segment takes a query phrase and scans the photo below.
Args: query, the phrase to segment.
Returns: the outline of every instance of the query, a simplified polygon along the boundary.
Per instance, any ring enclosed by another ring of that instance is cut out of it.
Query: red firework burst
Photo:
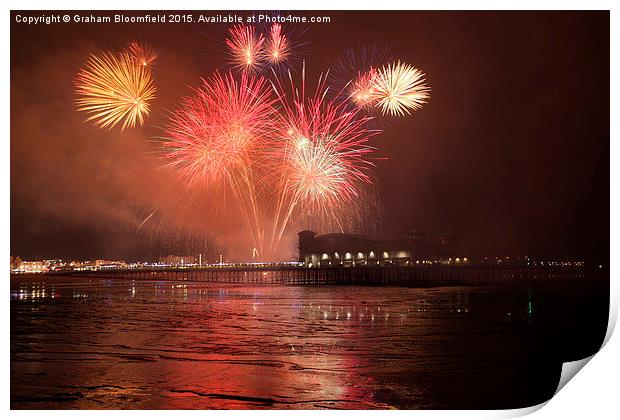
[[[192,182],[199,180],[218,181],[225,179],[230,183],[234,182],[236,176],[241,176],[239,169],[250,167],[257,159],[255,154],[273,131],[277,113],[273,105],[277,99],[273,97],[273,92],[266,80],[262,77],[251,77],[245,72],[237,79],[230,73],[224,76],[216,73],[209,79],[203,81],[203,86],[195,91],[195,95],[184,99],[182,107],[173,113],[166,131],[168,138],[166,156],[182,175]]]

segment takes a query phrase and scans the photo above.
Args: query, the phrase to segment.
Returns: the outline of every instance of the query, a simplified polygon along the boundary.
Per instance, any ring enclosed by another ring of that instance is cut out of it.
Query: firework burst
[[[337,143],[328,138],[319,138],[313,141],[303,138],[295,140],[297,145],[287,156],[287,166],[288,178],[286,186],[290,193],[298,200],[303,203],[320,203],[328,206],[332,202],[348,198],[356,193],[352,180],[357,176],[356,171],[349,163],[344,155],[338,150]]]
[[[276,165],[280,180],[275,184],[278,196],[273,228],[272,247],[277,245],[290,222],[302,222],[299,218],[306,218],[305,223],[327,229],[335,227],[342,231],[342,217],[354,212],[356,204],[350,198],[358,196],[363,184],[371,182],[366,170],[373,165],[366,157],[374,148],[368,144],[368,139],[378,132],[367,128],[367,123],[372,117],[358,115],[357,111],[348,109],[345,101],[326,99],[325,79],[321,77],[314,95],[310,98],[305,98],[305,71],[302,71],[302,83],[301,90],[296,89],[291,78],[291,96],[287,98],[281,85],[277,86],[284,117],[284,123],[272,161]]]
[[[200,180],[217,182],[231,177],[237,169],[251,165],[255,159],[254,153],[259,149],[273,129],[277,114],[273,106],[276,100],[266,80],[262,77],[250,77],[245,71],[238,80],[230,73],[224,76],[216,73],[209,79],[203,81],[203,86],[195,91],[195,95],[184,99],[182,107],[173,114],[167,129],[168,141],[166,145],[167,152],[166,157],[190,183]]]
[[[359,117],[356,112],[346,111],[340,104],[316,98],[307,104],[295,103],[296,114],[288,113],[290,128],[287,132],[285,151],[285,172],[287,176],[287,190],[297,199],[307,203],[329,206],[330,200],[344,200],[356,195],[355,180],[370,182],[365,170],[373,165],[364,158],[374,149],[368,145],[368,138],[375,133],[366,128],[367,117]]]
[[[425,75],[424,73],[408,64],[399,61],[382,67],[378,70],[372,80],[373,90],[372,96],[376,102],[376,107],[380,109],[383,115],[401,116],[410,113],[419,109],[425,104],[430,96],[430,87],[426,84]]]
[[[370,109],[375,106],[376,98],[375,79],[376,81],[377,73],[375,69],[372,68],[366,72],[360,73],[359,72],[356,78],[352,80],[348,87],[348,91],[349,97],[357,107]]]
[[[266,45],[266,50],[267,60],[272,64],[276,65],[288,59],[290,52],[290,42],[286,35],[282,34],[282,26],[277,23],[272,25],[269,34]]]
[[[136,61],[127,51],[118,55],[103,53],[99,55],[91,55],[84,69],[78,72],[75,83],[77,98],[76,102],[78,111],[82,111],[90,114],[86,121],[92,121],[101,128],[110,128],[122,123],[121,130],[138,125],[142,126],[144,122],[144,117],[149,115],[150,109],[150,102],[154,99],[156,90],[153,84],[150,70],[145,66],[137,65]]]
[[[226,44],[228,47],[232,63],[234,67],[244,70],[258,70],[265,58],[265,39],[263,35],[256,32],[255,26],[235,26],[229,29],[230,38],[226,39]]]

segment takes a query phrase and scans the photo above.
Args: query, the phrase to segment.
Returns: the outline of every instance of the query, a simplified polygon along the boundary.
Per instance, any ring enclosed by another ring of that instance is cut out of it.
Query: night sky
[[[609,257],[609,12],[315,12],[308,14],[332,17],[332,23],[299,25],[300,39],[308,43],[301,50],[311,80],[330,67],[344,50],[379,41],[392,44],[400,57],[426,72],[432,89],[430,103],[410,117],[390,120],[384,133],[371,140],[379,148],[376,175],[381,195],[383,227],[379,235],[401,237],[408,231],[458,235],[464,248],[472,251],[582,258],[606,263]],[[225,69],[224,49],[225,25],[191,24],[72,24],[30,25],[15,23],[14,15],[41,15],[37,12],[11,12],[11,253],[26,258],[154,258],[168,254],[243,254],[247,240],[242,231],[206,215],[203,204],[209,200],[180,186],[169,168],[162,168],[155,147],[170,112],[215,68]],[[73,78],[92,52],[123,47],[135,39],[145,41],[163,52],[153,72],[158,93],[145,127],[121,131],[117,128],[107,131],[84,123],[85,115],[74,110]],[[290,256],[295,256],[295,235],[289,236]],[[141,227],[140,223],[154,211],[155,216]]]

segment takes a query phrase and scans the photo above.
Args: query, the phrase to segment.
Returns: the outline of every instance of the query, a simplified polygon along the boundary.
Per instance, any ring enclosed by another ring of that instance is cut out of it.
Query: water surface
[[[134,408],[138,409],[207,408],[281,408],[304,409],[327,408],[515,408],[537,404],[552,396],[559,378],[562,361],[588,356],[600,345],[606,327],[607,295],[593,287],[567,287],[560,289],[443,287],[437,288],[245,285],[117,280],[39,276],[18,276],[11,278],[11,407],[61,409]]]

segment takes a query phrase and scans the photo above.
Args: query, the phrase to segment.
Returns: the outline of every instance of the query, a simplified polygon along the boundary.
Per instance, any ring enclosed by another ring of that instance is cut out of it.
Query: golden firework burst
[[[108,129],[122,123],[121,130],[138,125],[143,126],[145,116],[149,116],[150,108],[150,102],[154,99],[156,90],[152,80],[151,72],[148,66],[140,65],[131,54],[124,52],[119,54],[105,53],[98,55],[91,55],[86,65],[77,75],[75,84],[77,97],[76,103],[78,111],[86,112],[89,116],[86,121],[91,121],[99,127]]]
[[[426,83],[425,74],[421,71],[408,64],[399,61],[388,65],[378,70],[372,82],[373,86],[372,95],[376,102],[376,107],[379,108],[384,115],[389,114],[395,116],[400,116],[408,114],[421,108],[427,101],[430,96],[430,88]]]

